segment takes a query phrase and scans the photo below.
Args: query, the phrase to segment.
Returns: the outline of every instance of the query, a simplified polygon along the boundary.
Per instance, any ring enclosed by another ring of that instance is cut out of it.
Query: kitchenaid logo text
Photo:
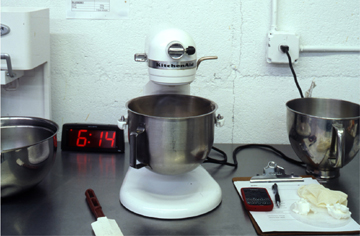
[[[148,63],[149,67],[156,69],[191,69],[196,67],[196,60],[191,61],[173,62],[168,62],[158,61],[148,60]]]
[[[162,64],[157,62],[156,65],[158,67],[174,67],[172,68],[179,67],[193,67],[194,65],[194,63],[188,63],[179,65],[177,64],[178,65],[172,64]]]

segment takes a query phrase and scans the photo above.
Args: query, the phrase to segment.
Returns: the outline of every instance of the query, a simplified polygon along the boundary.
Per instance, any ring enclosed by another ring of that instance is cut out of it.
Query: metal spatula
[[[85,191],[86,199],[89,205],[91,210],[97,219],[97,221],[92,223],[91,225],[94,232],[96,236],[107,236],[109,235],[124,236],[115,220],[111,219],[108,219],[104,214],[102,210],[102,208],[96,196],[94,191],[91,189],[89,189]]]

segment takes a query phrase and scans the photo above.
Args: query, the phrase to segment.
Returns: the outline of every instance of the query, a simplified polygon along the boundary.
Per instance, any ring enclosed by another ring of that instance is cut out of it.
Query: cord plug
[[[289,52],[289,46],[285,45],[281,45],[280,48],[283,53],[285,53]]]

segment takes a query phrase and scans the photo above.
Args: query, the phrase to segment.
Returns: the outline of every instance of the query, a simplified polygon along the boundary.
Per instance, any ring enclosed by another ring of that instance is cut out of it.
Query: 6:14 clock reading
[[[69,146],[75,147],[104,148],[113,148],[116,144],[116,131],[101,130],[81,129],[70,129],[69,136]]]

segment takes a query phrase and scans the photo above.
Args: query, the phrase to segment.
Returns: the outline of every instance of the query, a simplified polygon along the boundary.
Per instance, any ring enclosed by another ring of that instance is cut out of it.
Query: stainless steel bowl
[[[216,120],[215,112],[218,106],[213,102],[203,98],[185,95],[152,95],[135,98],[131,100],[127,103],[128,113],[128,127],[130,147],[130,166],[138,168],[144,166],[157,173],[169,175],[175,175],[184,173],[193,170],[202,163],[210,151],[214,140],[214,128]]]
[[[1,117],[1,197],[8,197],[26,190],[34,186],[44,179],[52,167],[55,159],[56,135],[58,131],[58,125],[52,121],[40,118],[30,117]]]
[[[317,176],[323,179],[328,179],[338,177],[340,173],[340,168],[349,163],[356,155],[360,148],[359,132],[360,128],[360,105],[345,101],[333,99],[311,98],[300,98],[287,102],[287,129],[291,146],[299,158],[307,164],[307,173]]]

